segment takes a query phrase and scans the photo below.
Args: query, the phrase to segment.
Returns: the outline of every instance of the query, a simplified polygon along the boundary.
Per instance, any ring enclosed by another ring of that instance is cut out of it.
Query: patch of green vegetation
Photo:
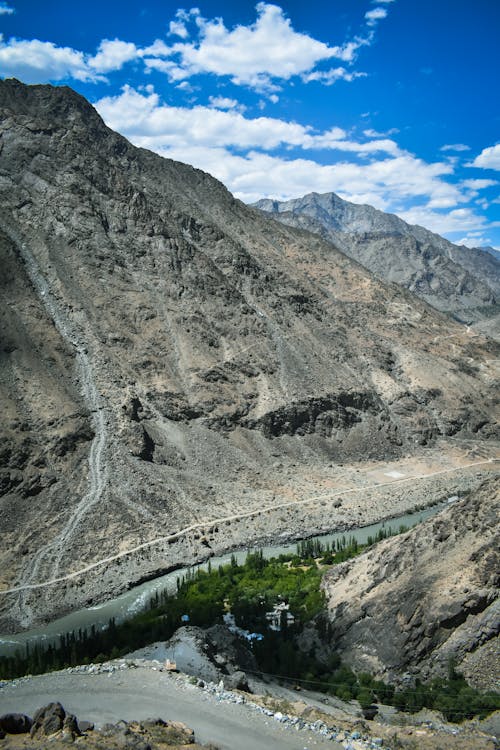
[[[333,545],[325,545],[317,540],[305,540],[298,544],[296,553],[266,560],[261,551],[249,553],[244,564],[239,565],[233,555],[229,564],[216,568],[190,570],[179,582],[174,596],[164,592],[154,595],[146,609],[123,623],[117,624],[112,619],[105,630],[82,630],[61,636],[58,646],[26,648],[26,653],[0,659],[0,678],[11,678],[26,674],[37,674],[70,666],[120,657],[149,643],[169,639],[187,617],[190,624],[205,627],[221,621],[224,613],[230,610],[240,628],[264,634],[263,640],[253,642],[252,648],[262,674],[333,695],[345,701],[356,699],[365,710],[374,703],[389,704],[413,713],[424,707],[441,711],[450,722],[485,715],[500,708],[500,695],[494,692],[482,693],[472,688],[451,668],[447,679],[436,679],[426,685],[418,682],[414,688],[400,691],[366,673],[356,673],[341,663],[338,654],[333,654],[327,664],[317,661],[313,648],[308,654],[297,647],[297,639],[306,624],[313,619],[322,642],[331,643],[331,627],[324,613],[324,597],[319,585],[325,568],[354,557],[368,547],[392,535],[391,527],[381,530],[363,546],[353,538],[342,537]],[[289,627],[283,619],[280,632],[269,630],[266,615],[278,602],[287,602],[295,620]],[[398,532],[403,533],[408,529],[400,525]]]
[[[473,718],[474,716],[485,717],[492,711],[500,709],[500,694],[493,691],[481,692],[469,686],[463,677],[456,672],[451,664],[447,678],[437,678],[425,684],[417,680],[414,688],[394,693],[392,704],[399,709],[412,713],[425,708],[430,708],[441,712],[448,721],[455,722]]]
[[[335,550],[315,540],[300,542],[295,555],[284,555],[266,561],[261,551],[249,553],[244,565],[238,565],[234,556],[229,564],[213,569],[209,563],[207,572],[201,569],[191,570],[179,581],[176,594],[171,596],[165,592],[154,595],[146,609],[120,624],[110,621],[108,627],[102,630],[94,627],[62,635],[57,645],[43,645],[27,646],[25,653],[18,652],[12,657],[0,657],[0,678],[8,679],[28,674],[38,674],[76,665],[116,658],[156,641],[169,639],[182,623],[182,616],[187,615],[191,625],[210,626],[220,621],[227,607],[231,609],[239,626],[253,630],[266,627],[265,612],[280,600],[288,601],[291,610],[300,623],[304,624],[320,612],[323,606],[323,595],[320,590],[320,579],[327,561],[340,562],[361,552],[365,548],[353,539],[344,538],[336,543]],[[388,529],[380,533],[386,536],[392,532]]]

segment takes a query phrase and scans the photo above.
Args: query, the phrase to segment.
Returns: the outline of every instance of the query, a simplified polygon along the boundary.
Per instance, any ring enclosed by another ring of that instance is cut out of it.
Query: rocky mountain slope
[[[500,491],[497,483],[486,482],[481,488],[405,534],[386,540],[356,559],[334,567],[326,574],[323,584],[328,603],[328,614],[333,630],[332,642],[346,660],[362,670],[394,677],[407,673],[424,679],[432,675],[446,676],[451,659],[470,683],[483,689],[497,689],[500,670],[499,634],[500,630],[500,533],[498,527],[500,507]]]
[[[314,232],[333,243],[345,253],[362,264],[382,279],[400,284],[440,310],[452,313],[467,322],[493,314],[500,299],[500,262],[498,258],[482,250],[458,246],[418,225],[409,225],[397,216],[380,211],[368,205],[353,204],[332,193],[321,194],[311,193],[300,198],[282,202],[264,199],[253,205],[269,213],[285,224]]]
[[[31,86],[9,80],[0,83],[0,224],[2,349],[0,354],[2,547],[0,553],[0,630],[16,628],[116,592],[158,571],[218,549],[267,537],[358,523],[401,511],[422,500],[407,489],[381,508],[361,487],[341,500],[331,489],[346,486],[341,463],[395,459],[431,449],[440,440],[458,450],[461,439],[492,445],[496,429],[495,344],[439,313],[397,286],[383,283],[324,240],[282,225],[235,200],[222,185],[205,173],[136,148],[106,127],[93,108],[70,88]],[[450,465],[445,459],[438,492],[443,493]],[[492,457],[491,450],[480,447],[474,456]],[[471,469],[470,482],[479,474],[491,465]],[[365,474],[351,474],[362,485]]]

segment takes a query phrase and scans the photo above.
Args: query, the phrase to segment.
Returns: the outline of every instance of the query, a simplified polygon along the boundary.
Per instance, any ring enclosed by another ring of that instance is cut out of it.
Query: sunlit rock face
[[[323,585],[327,598],[328,616],[332,626],[332,642],[347,661],[362,670],[378,673],[386,678],[447,676],[451,663],[461,671],[472,684],[483,689],[495,689],[500,663],[498,636],[500,629],[499,587],[500,539],[498,528],[500,493],[498,481],[490,480],[465,498],[451,504],[448,509],[404,534],[387,540],[355,559],[334,567],[326,574]]]
[[[284,534],[299,535],[317,528],[355,524],[398,509],[369,505],[369,495],[349,495],[340,509],[332,504],[328,488],[339,484],[339,464],[391,459],[429,449],[449,437],[491,442],[495,430],[494,345],[394,285],[386,285],[323,239],[282,225],[239,202],[211,175],[135,147],[107,128],[90,104],[67,87],[29,86],[9,80],[0,82],[0,222],[2,349],[0,362],[2,533],[0,588],[22,588],[0,598],[3,628],[16,628],[115,593],[153,573],[212,551]],[[323,504],[294,505],[321,494]],[[42,582],[60,579],[59,584],[30,589]],[[192,530],[170,540],[167,536],[188,527]]]
[[[264,199],[253,205],[259,209],[270,213],[284,224],[314,232],[333,243],[350,257],[361,263],[379,278],[403,286],[441,311],[447,311],[468,322],[490,317],[497,311],[500,298],[500,260],[490,252],[456,245],[421,226],[409,225],[397,216],[380,211],[368,205],[360,205],[348,202],[333,193],[320,194],[312,193],[299,198],[282,202]]]

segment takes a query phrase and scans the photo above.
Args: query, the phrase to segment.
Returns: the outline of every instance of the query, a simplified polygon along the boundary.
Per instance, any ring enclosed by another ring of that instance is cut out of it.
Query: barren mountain
[[[0,83],[0,225],[2,346],[0,359],[2,534],[0,596],[2,630],[19,627],[114,593],[159,570],[216,550],[284,534],[297,535],[341,525],[346,527],[397,513],[480,480],[492,467],[497,409],[494,375],[499,351],[493,342],[444,316],[396,285],[384,283],[322,239],[283,225],[240,203],[210,175],[135,147],[106,127],[91,105],[69,88],[28,86],[11,79]],[[345,464],[405,459],[420,456],[404,485],[393,488]],[[430,474],[426,491],[422,497],[423,475]]]
[[[446,676],[451,659],[460,668],[471,683],[483,689],[497,689],[500,666],[498,635],[500,631],[500,568],[498,519],[500,508],[500,493],[497,485],[487,481],[482,487],[446,510],[403,535],[386,540],[354,560],[335,566],[326,574],[323,584],[327,596],[329,617],[333,628],[333,641],[346,660],[363,670],[388,676],[400,676],[405,672],[423,678],[436,674]]]
[[[452,313],[463,321],[469,322],[496,314],[500,297],[500,259],[484,250],[455,245],[442,237],[418,225],[409,225],[397,216],[380,211],[370,206],[351,203],[332,193],[321,194],[311,193],[300,198],[282,202],[264,199],[253,205],[271,214],[285,224],[314,232],[333,243],[345,253],[362,264],[382,279],[400,284],[440,310]]]

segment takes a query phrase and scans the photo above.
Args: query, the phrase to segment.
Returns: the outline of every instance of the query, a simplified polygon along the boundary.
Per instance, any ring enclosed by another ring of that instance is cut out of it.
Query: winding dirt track
[[[76,578],[108,563],[124,558],[141,550],[179,538],[190,532],[209,526],[256,516],[269,511],[301,506],[321,499],[325,499],[324,495],[316,495],[299,501],[295,501],[264,507],[260,509],[218,518],[193,524],[169,535],[160,537],[140,544],[116,554],[106,557],[69,574],[37,583],[22,583],[18,586],[0,591],[0,595],[4,595],[42,588]],[[451,474],[467,468],[495,463],[499,459],[493,458],[478,461],[447,469],[438,470],[417,476],[394,478],[390,481],[384,482],[377,482],[367,486],[344,488],[334,492],[329,496],[329,500],[343,495],[357,493],[365,493],[369,490],[397,484],[412,483],[432,477],[442,475]]]

